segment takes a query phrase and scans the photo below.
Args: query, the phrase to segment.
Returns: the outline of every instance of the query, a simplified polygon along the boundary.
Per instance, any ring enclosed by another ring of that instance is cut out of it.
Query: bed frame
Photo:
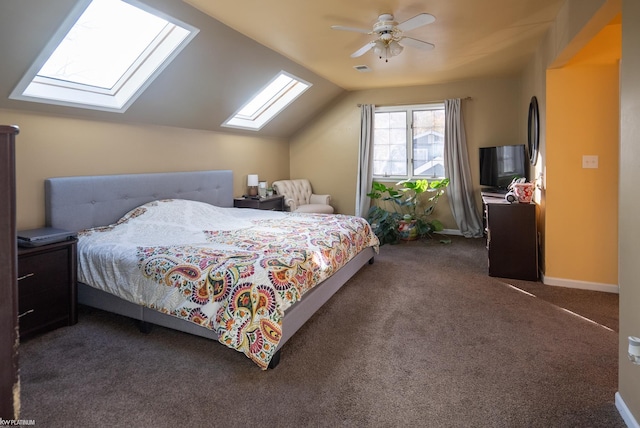
[[[209,171],[65,177],[45,179],[45,205],[47,226],[73,231],[112,224],[133,208],[153,200],[173,198],[200,201],[223,207],[233,207],[233,173],[228,170]],[[305,322],[367,262],[373,262],[374,250],[368,247],[333,275],[305,294],[301,300],[286,310],[283,320],[281,340],[269,367],[273,368],[278,364],[282,347]],[[78,303],[126,316],[141,322],[141,331],[149,332],[150,325],[158,325],[218,341],[215,332],[192,323],[124,300],[111,294],[78,282]]]

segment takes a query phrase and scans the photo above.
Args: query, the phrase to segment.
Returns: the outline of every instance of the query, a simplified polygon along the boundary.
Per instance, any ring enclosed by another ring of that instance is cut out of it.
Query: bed
[[[277,227],[278,218],[286,224],[296,221],[310,222],[310,219],[294,213],[275,213],[233,208],[233,173],[229,170],[67,177],[45,179],[45,209],[47,226],[79,232],[79,273],[83,272],[83,247],[91,248],[91,235],[103,238],[103,232],[117,230],[124,236],[128,236],[124,229],[139,221],[138,216],[146,221],[154,210],[167,209],[180,215],[180,211],[195,209],[221,216],[238,215],[243,218],[238,223],[250,225],[245,228],[231,227],[221,231],[207,231],[207,239],[229,246],[256,240],[245,236],[253,227],[262,228]],[[78,303],[126,316],[140,321],[141,329],[146,330],[152,325],[158,325],[212,339],[243,352],[261,368],[274,367],[278,364],[283,346],[303,324],[357,272],[367,263],[371,263],[377,250],[377,239],[358,238],[359,246],[340,252],[341,256],[350,253],[341,264],[335,266],[325,276],[315,275],[322,281],[278,309],[276,318],[265,319],[260,337],[252,333],[251,342],[240,349],[230,344],[238,329],[229,318],[222,319],[220,305],[216,316],[210,315],[211,322],[203,323],[201,317],[179,316],[183,310],[128,298],[127,294],[112,291],[127,281],[120,278],[104,280],[107,285],[78,282]],[[367,223],[356,217],[312,215],[327,223],[345,220],[349,229],[357,229],[367,235],[371,234]],[[157,247],[134,244],[141,267],[147,260],[152,260]],[[85,273],[79,277],[88,282],[94,282],[93,276]],[[308,247],[295,252],[307,256]],[[280,236],[278,232],[268,229],[272,236]],[[261,260],[262,267],[274,262]],[[213,328],[213,318],[220,322]],[[228,326],[233,334],[223,331]],[[248,257],[261,258],[264,254]],[[307,259],[318,258],[309,254]],[[236,251],[247,250],[246,246]],[[341,242],[349,239],[337,238]],[[268,352],[264,349],[269,343]],[[185,275],[180,280],[184,283]]]

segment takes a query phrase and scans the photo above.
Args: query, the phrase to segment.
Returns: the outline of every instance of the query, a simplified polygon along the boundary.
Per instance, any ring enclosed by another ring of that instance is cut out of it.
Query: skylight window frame
[[[70,13],[10,95],[11,99],[90,109],[124,113],[154,80],[198,33],[199,29],[152,8],[136,0],[119,0],[163,19],[168,23],[153,41],[132,64],[111,89],[37,75],[41,69],[93,0],[81,0]],[[183,29],[187,34],[179,34]]]
[[[258,131],[261,129],[312,86],[312,84],[288,72],[282,70],[248,101],[220,126],[254,131]],[[250,114],[242,113],[247,107],[251,105],[254,101],[262,96],[264,92],[282,76],[286,76],[291,80],[285,85],[274,93],[274,95],[267,99]]]

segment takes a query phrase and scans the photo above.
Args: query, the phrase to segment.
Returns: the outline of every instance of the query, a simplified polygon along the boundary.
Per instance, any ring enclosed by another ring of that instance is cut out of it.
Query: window
[[[374,159],[373,176],[378,179],[443,178],[445,174],[444,167],[444,140],[445,112],[443,103],[396,107],[380,107],[376,109],[373,145],[373,155]]]
[[[260,91],[239,110],[226,121],[221,126],[232,127],[257,131],[261,128],[311,86],[311,84],[300,79],[288,73],[281,71],[269,84]]]
[[[134,0],[83,0],[74,9],[12,93],[11,98],[29,101],[113,111],[124,112],[138,96],[199,31],[194,28],[149,8]]]

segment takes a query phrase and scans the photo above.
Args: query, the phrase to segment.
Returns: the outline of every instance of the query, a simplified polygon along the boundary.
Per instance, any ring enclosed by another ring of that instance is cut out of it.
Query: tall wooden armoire
[[[17,273],[16,210],[15,205],[16,198],[15,173],[15,137],[19,131],[19,127],[0,125],[0,418],[7,420],[18,419],[20,407],[18,364],[18,306]]]

